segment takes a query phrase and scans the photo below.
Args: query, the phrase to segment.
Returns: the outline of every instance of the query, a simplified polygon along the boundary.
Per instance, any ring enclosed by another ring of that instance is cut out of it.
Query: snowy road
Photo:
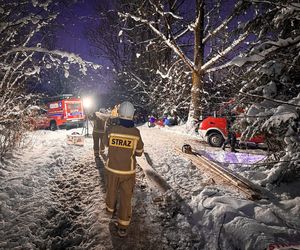
[[[10,160],[2,163],[0,173],[1,188],[0,193],[0,249],[147,249],[158,249],[189,248],[193,241],[190,230],[181,236],[175,231],[177,225],[169,221],[170,212],[167,205],[156,203],[152,201],[157,195],[148,190],[140,169],[137,175],[138,178],[134,201],[134,214],[129,233],[130,237],[124,240],[117,237],[116,230],[105,211],[104,197],[105,191],[103,175],[103,162],[94,162],[92,147],[92,138],[86,138],[84,147],[66,145],[66,135],[69,131],[62,130],[57,132],[47,131],[37,131],[30,135],[30,147],[19,152]],[[161,246],[156,246],[159,241]]]
[[[209,151],[220,160],[225,159],[228,155],[218,149],[214,151],[187,134],[182,133],[180,129],[169,129],[149,128],[142,126],[140,128],[145,145],[145,150],[152,162],[152,166],[171,189],[163,195],[148,186],[144,175],[140,168],[138,169],[133,211],[133,218],[127,239],[121,239],[117,236],[115,227],[105,212],[104,196],[105,192],[102,161],[94,162],[91,138],[86,138],[84,147],[66,145],[66,134],[73,132],[64,130],[54,131],[36,131],[30,135],[31,146],[16,153],[12,159],[4,161],[0,166],[0,249],[265,249],[268,244],[276,242],[300,242],[300,222],[297,216],[300,212],[300,199],[298,193],[291,195],[286,191],[275,190],[278,194],[276,198],[263,200],[257,203],[246,200],[235,190],[212,183],[210,175],[200,171],[188,161],[174,153],[174,146],[180,147],[185,143],[191,144],[195,149]],[[266,176],[265,172],[254,171],[248,166],[228,165],[233,169],[241,169],[245,177],[253,178],[257,183]],[[237,154],[236,159],[243,154]]]

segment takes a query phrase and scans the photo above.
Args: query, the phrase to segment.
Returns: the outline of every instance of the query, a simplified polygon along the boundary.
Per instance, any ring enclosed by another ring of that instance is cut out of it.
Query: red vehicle
[[[82,100],[80,98],[76,98],[69,95],[64,95],[58,98],[51,98],[52,100],[47,103],[48,108],[47,115],[50,120],[50,129],[55,130],[59,127],[66,127],[83,126],[86,117],[85,117]]]
[[[49,119],[47,114],[47,110],[44,109],[39,107],[35,107],[31,110],[31,114],[29,118],[29,121],[32,127],[32,129],[48,129],[50,126],[50,119]]]
[[[221,147],[228,135],[226,118],[222,117],[216,117],[210,116],[206,118],[199,124],[199,128],[198,131],[201,137],[206,141],[207,141],[210,146],[215,147]],[[263,144],[264,142],[264,137],[262,136],[256,136],[252,138],[251,138],[244,143],[248,144],[251,143],[256,145]],[[237,140],[240,140],[239,139],[241,135],[242,134],[236,133]]]

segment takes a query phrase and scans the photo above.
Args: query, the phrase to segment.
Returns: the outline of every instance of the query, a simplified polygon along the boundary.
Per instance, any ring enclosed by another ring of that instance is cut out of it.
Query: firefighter
[[[115,105],[111,112],[111,116],[114,117],[118,117],[118,112],[120,105],[120,104],[116,105]]]
[[[95,159],[99,159],[99,153],[102,154],[104,153],[105,147],[103,143],[103,137],[105,129],[106,123],[106,119],[104,118],[102,118],[96,115],[97,112],[94,112],[91,118],[94,124],[93,131],[93,146]],[[101,108],[100,111],[101,113]]]
[[[107,122],[107,126],[117,125],[119,124],[118,111],[118,110],[120,106],[120,104],[116,105],[115,105],[113,109],[111,111],[110,117]]]
[[[103,137],[104,144],[108,147],[108,159],[105,166],[106,178],[106,210],[111,216],[115,213],[117,201],[118,203],[117,219],[116,224],[118,228],[118,235],[124,238],[127,234],[127,229],[131,221],[132,211],[131,203],[135,182],[136,156],[141,156],[143,152],[143,142],[139,130],[134,127],[133,116],[134,118],[134,107],[129,101],[121,103],[118,111],[119,121],[119,125],[113,125],[108,128]]]

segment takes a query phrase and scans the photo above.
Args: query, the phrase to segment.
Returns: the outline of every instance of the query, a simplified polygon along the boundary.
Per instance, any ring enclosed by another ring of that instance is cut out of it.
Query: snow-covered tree
[[[28,84],[39,80],[40,74],[45,70],[62,69],[65,77],[69,76],[71,67],[75,66],[82,74],[86,74],[88,67],[92,66],[99,67],[83,60],[78,55],[48,48],[43,42],[47,26],[56,19],[59,13],[59,3],[56,1],[29,1],[25,0],[15,1],[6,1],[0,0],[0,7],[0,97],[0,158],[9,150],[22,138],[21,133],[26,128],[26,124],[28,112],[28,106],[33,103],[36,96],[27,94]]]
[[[240,55],[229,63],[244,69],[243,75],[234,78],[234,80],[243,86],[239,92],[239,101],[243,103],[248,108],[246,118],[241,122],[247,125],[244,136],[246,138],[258,133],[265,133],[267,141],[276,152],[272,161],[278,162],[270,173],[268,181],[273,182],[292,177],[294,178],[300,175],[300,99],[299,71],[300,63],[300,32],[299,28],[300,12],[300,4],[293,1],[286,0],[268,2],[257,0],[255,4],[263,3],[267,10],[265,15],[253,30],[256,38],[248,52]]]
[[[97,14],[99,17],[99,26],[89,29],[87,33],[89,39],[94,49],[93,54],[106,59],[110,62],[115,81],[112,101],[116,103],[125,99],[133,102],[136,106],[140,106],[150,111],[156,108],[159,104],[152,95],[152,91],[157,84],[154,84],[158,77],[156,71],[161,65],[165,65],[170,58],[170,53],[164,48],[157,50],[157,45],[145,49],[144,40],[152,39],[151,32],[143,27],[137,30],[133,29],[136,25],[132,22],[127,24],[126,34],[122,31],[123,24],[118,17],[118,12],[130,8],[130,1],[125,1],[100,2],[96,8]],[[142,1],[137,1],[136,4],[142,4]]]
[[[124,11],[119,13],[124,22],[125,26],[123,30],[125,34],[129,20],[134,21],[139,28],[142,27],[150,28],[153,39],[144,41],[145,47],[160,43],[167,47],[183,61],[188,69],[185,71],[190,73],[192,81],[191,88],[191,99],[189,113],[190,120],[197,120],[201,114],[202,104],[201,98],[203,95],[203,84],[208,78],[209,73],[222,69],[228,60],[238,52],[236,51],[242,49],[243,42],[250,38],[251,28],[256,21],[263,15],[259,9],[257,12],[251,11],[251,3],[247,1],[237,1],[233,8],[229,9],[228,1],[212,1],[198,0],[191,3],[191,1],[170,1],[161,0],[157,1],[144,1],[142,5],[136,6],[128,11]]]
[[[222,1],[208,1],[204,4],[198,1],[192,4],[188,1],[137,1],[133,2],[124,0],[116,2],[100,3],[97,10],[100,19],[99,26],[89,32],[89,37],[96,49],[95,53],[110,60],[116,72],[116,85],[119,89],[113,93],[119,93],[123,98],[130,99],[138,105],[144,106],[149,110],[167,110],[178,109],[187,114],[190,109],[190,117],[198,118],[205,99],[200,100],[200,95],[203,91],[202,81],[209,82],[203,86],[210,90],[216,85],[216,79],[221,82],[221,78],[215,73],[216,67],[228,61],[227,54],[233,55],[247,34],[243,34],[243,39],[235,40],[239,36],[231,30],[232,26],[239,28],[238,20],[243,15],[243,11],[248,8],[249,4],[236,4],[235,13],[227,10]],[[190,15],[195,12],[199,22],[195,23],[195,15]],[[225,11],[227,18],[220,15]],[[123,22],[117,19],[117,12]],[[205,97],[212,97],[211,92]],[[246,30],[250,24],[244,26]],[[195,57],[193,63],[190,58]],[[221,98],[225,96],[217,93]],[[204,67],[200,66],[207,62]],[[199,29],[204,29],[200,33]]]

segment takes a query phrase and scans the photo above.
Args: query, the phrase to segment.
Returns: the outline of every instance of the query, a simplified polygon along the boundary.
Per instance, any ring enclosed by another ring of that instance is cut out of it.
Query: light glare
[[[85,109],[88,109],[92,107],[93,101],[92,103],[92,98],[90,97],[84,97],[83,100],[83,105]]]

